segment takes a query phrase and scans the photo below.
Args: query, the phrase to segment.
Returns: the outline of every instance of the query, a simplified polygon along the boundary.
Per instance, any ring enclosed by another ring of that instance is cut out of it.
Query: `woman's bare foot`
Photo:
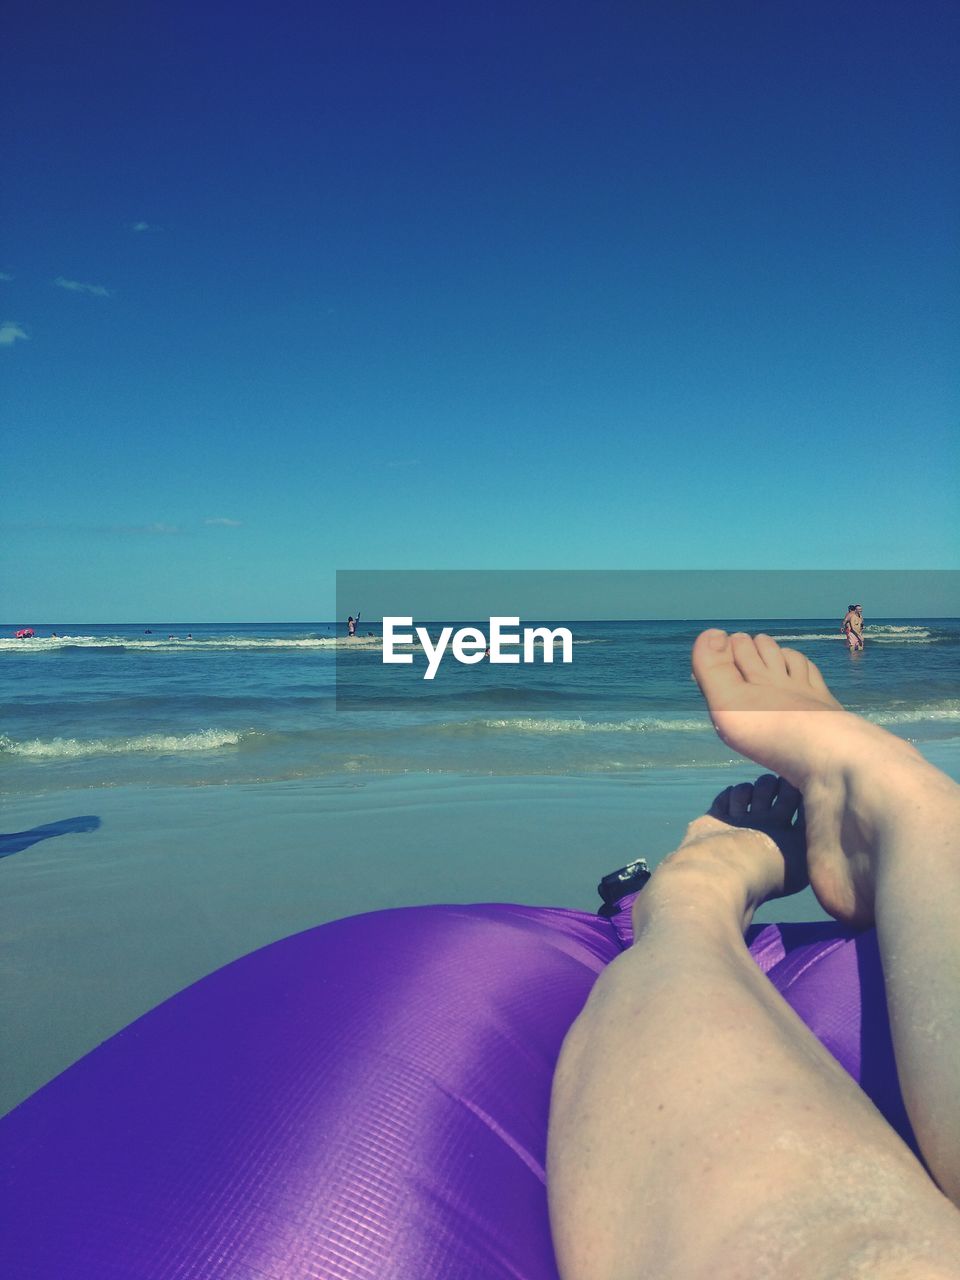
[[[806,886],[805,835],[800,792],[784,779],[765,773],[753,783],[744,782],[727,788],[716,797],[707,813],[691,821],[681,845],[657,866],[652,881],[634,903],[635,931],[645,926],[662,907],[672,908],[678,901],[685,902],[698,917],[705,913],[714,922],[724,904],[733,910],[728,918],[744,931],[757,907],[767,900],[793,893]]]
[[[803,793],[807,831],[807,862],[811,886],[825,909],[841,921],[864,927],[873,921],[877,857],[885,830],[896,823],[905,803],[915,804],[919,792],[940,795],[953,784],[926,762],[912,746],[842,708],[829,691],[817,667],[802,654],[779,646],[771,637],[710,630],[700,634],[693,648],[693,670],[722,741],[746,756],[778,772]]]

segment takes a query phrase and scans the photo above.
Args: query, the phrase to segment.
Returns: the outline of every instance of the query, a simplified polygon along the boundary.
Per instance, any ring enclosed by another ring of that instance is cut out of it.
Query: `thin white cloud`
[[[0,346],[10,346],[19,340],[28,340],[28,336],[24,331],[17,323],[10,321],[6,321],[0,327]]]
[[[122,535],[145,535],[158,536],[179,535],[184,532],[181,526],[157,522],[144,525],[119,525],[97,526],[92,531],[104,533]]]
[[[215,526],[236,528],[242,526],[242,521],[225,517],[209,517],[204,519],[204,524],[208,526]]]
[[[121,526],[119,531],[137,534],[158,535],[180,535],[183,531],[181,527],[160,522],[156,522],[143,526]]]
[[[130,230],[131,230],[137,233],[142,233],[156,229],[153,225],[145,221],[141,220],[130,224]]]
[[[13,275],[5,271],[0,271],[0,282],[9,282],[14,279]]]
[[[66,290],[99,297],[112,297],[112,292],[102,285],[92,284],[71,280],[58,276],[53,280],[54,285]]]

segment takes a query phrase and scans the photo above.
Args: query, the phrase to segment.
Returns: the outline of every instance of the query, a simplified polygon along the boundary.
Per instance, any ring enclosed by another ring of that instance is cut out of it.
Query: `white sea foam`
[[[912,707],[896,708],[886,711],[870,712],[865,717],[878,725],[891,725],[943,721],[960,721],[960,699],[948,699],[942,702],[920,704]]]
[[[127,738],[101,739],[55,738],[49,740],[37,739],[17,742],[5,735],[0,735],[0,754],[11,755],[33,760],[76,759],[93,756],[139,753],[166,754],[215,750],[238,745],[248,735],[238,730],[207,729],[182,735],[150,734]]]
[[[6,637],[0,639],[0,651],[14,651],[18,653],[45,652],[67,649],[119,649],[168,653],[179,651],[197,652],[269,649],[296,650],[317,650],[341,648],[381,648],[380,637],[360,637],[349,640],[343,637],[264,638],[248,637],[190,638],[184,637],[153,638],[114,636],[65,635],[56,637],[36,637],[27,641]]]
[[[580,719],[522,717],[483,719],[477,723],[484,728],[509,732],[550,734],[699,732],[712,730],[710,720],[690,718],[671,719],[658,717],[634,718],[616,721],[591,721]],[[960,699],[949,699],[944,701],[866,712],[864,717],[876,724],[888,726],[927,722],[947,722],[960,721]]]
[[[910,644],[925,645],[938,643],[937,638],[929,635],[892,635],[865,633],[864,639],[875,644]]]
[[[926,628],[910,625],[868,625],[865,630],[865,637],[868,641],[906,643],[932,643],[937,640]],[[788,642],[827,640],[846,642],[846,638],[839,630],[835,632],[823,632],[776,635],[777,641]]]
[[[910,634],[916,634],[922,636],[926,636],[930,634],[926,628],[920,627],[914,624],[877,624],[870,629],[878,633],[899,634],[897,633]]]
[[[671,731],[684,732],[709,730],[712,726],[708,720],[688,719],[634,718],[618,721],[593,722],[580,719],[517,717],[498,719],[486,719],[479,722],[484,728],[525,733],[637,733]]]
[[[27,640],[0,636],[0,652],[39,653],[72,649],[150,651],[161,653],[183,652],[212,652],[266,650],[381,650],[382,638],[376,635],[350,637],[253,637],[249,636],[195,637],[180,636],[154,637],[115,635],[82,635],[37,636]],[[602,638],[573,638],[573,645],[607,644],[611,642]],[[394,644],[397,650],[416,650],[422,647],[415,642],[411,644]],[[534,643],[542,645],[544,640],[537,638]]]

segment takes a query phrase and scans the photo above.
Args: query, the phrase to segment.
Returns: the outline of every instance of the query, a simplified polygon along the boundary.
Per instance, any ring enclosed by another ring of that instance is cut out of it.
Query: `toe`
[[[745,819],[749,813],[754,791],[753,783],[740,783],[730,788],[729,807],[730,818],[736,821]]]
[[[708,811],[709,815],[724,820],[729,819],[730,813],[730,802],[732,787],[728,786],[715,797]]]
[[[808,681],[812,687],[820,691],[828,691],[828,687],[818,667],[812,661],[808,660],[807,677]]]
[[[816,664],[808,658],[807,663],[807,681],[813,691],[824,700],[837,706],[841,705],[833,696],[824,678]]]
[[[801,653],[793,649],[785,648],[781,650],[789,677],[806,683],[808,679],[809,660]]]
[[[774,678],[781,679],[787,674],[787,666],[783,651],[777,642],[771,637],[765,634],[758,634],[755,638],[756,648],[768,671]]]
[[[750,686],[733,654],[733,636],[728,636],[726,631],[711,630],[701,632],[694,642],[692,665],[695,680],[705,698],[713,721],[719,728],[716,716],[729,708],[735,708],[741,703]]]
[[[745,633],[735,633],[731,638],[731,646],[735,663],[745,680],[749,683],[760,683],[769,684],[769,672],[753,638]]]
[[[779,781],[776,799],[773,809],[773,818],[779,825],[790,826],[802,803],[801,793],[782,777]]]
[[[710,629],[700,634],[694,644],[692,655],[693,674],[712,712],[737,701],[746,681],[734,661],[731,639],[724,630]]]
[[[753,785],[753,794],[751,806],[751,814],[754,819],[762,822],[770,818],[773,805],[777,795],[778,785],[778,778],[772,774],[763,774]]]

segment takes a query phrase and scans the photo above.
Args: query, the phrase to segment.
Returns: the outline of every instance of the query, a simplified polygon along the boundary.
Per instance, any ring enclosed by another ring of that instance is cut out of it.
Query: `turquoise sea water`
[[[574,623],[572,664],[509,666],[444,662],[434,682],[424,681],[422,652],[412,668],[384,665],[376,645],[336,643],[334,624],[136,625],[47,624],[32,640],[0,639],[0,695],[4,708],[0,745],[2,785],[7,794],[122,785],[235,784],[339,776],[439,773],[503,776],[628,773],[651,768],[681,769],[724,762],[731,754],[714,738],[689,671],[689,649],[703,622]],[[751,631],[762,629],[815,658],[841,702],[919,742],[960,736],[960,621],[947,619],[868,619],[866,653],[850,656],[833,619],[747,620],[734,624]]]
[[[444,666],[432,685],[422,681],[423,657],[412,668],[384,667],[376,647],[336,645],[333,625],[45,625],[27,642],[0,628],[0,805],[0,951],[0,1111],[5,1110],[105,1038],[175,991],[252,949],[339,915],[425,902],[514,901],[595,909],[598,877],[641,854],[654,866],[719,789],[758,772],[714,738],[689,671],[689,647],[701,623],[572,623],[576,643],[571,667]],[[866,653],[850,657],[833,621],[742,622],[749,630],[765,629],[812,656],[844,702],[914,741],[936,763],[960,779],[959,621],[891,618],[869,624]],[[763,919],[817,919],[820,910],[809,892],[765,905]]]

